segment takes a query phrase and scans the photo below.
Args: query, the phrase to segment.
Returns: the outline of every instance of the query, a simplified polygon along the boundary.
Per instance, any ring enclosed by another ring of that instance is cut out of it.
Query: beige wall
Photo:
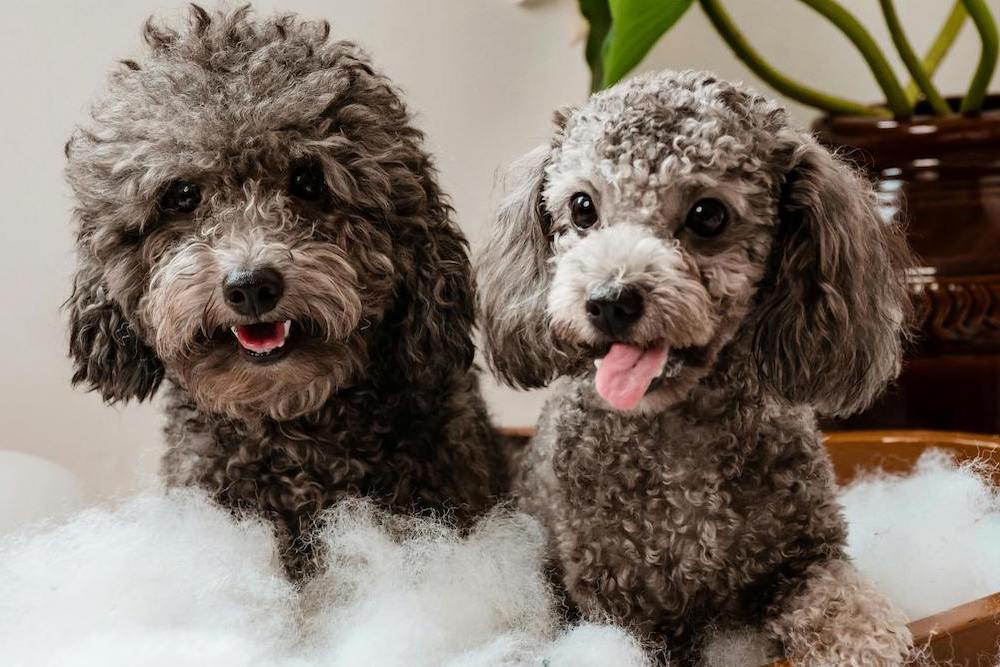
[[[0,330],[0,409],[5,435],[0,447],[39,454],[77,472],[90,494],[120,493],[153,474],[159,449],[159,417],[155,406],[104,407],[96,396],[69,389],[70,367],[64,353],[66,334],[59,306],[68,294],[72,267],[68,196],[62,180],[62,146],[76,120],[82,117],[111,63],[138,50],[138,28],[146,16],[176,3],[146,0],[20,3],[7,9],[0,49],[0,87],[7,100],[0,109],[0,187],[4,200],[0,239],[0,291],[5,317]],[[537,0],[521,6],[505,0],[267,0],[256,3],[261,11],[280,8],[331,19],[336,36],[351,38],[369,47],[378,62],[405,89],[436,154],[446,189],[452,194],[459,219],[477,249],[488,230],[490,190],[495,169],[547,138],[552,108],[584,98],[588,79],[575,38],[581,28],[573,0]],[[760,49],[794,75],[828,89],[865,100],[877,98],[877,90],[860,59],[842,37],[793,0],[733,0],[728,3]],[[715,36],[696,7],[642,67],[712,68],[724,77],[755,81]],[[490,384],[486,390],[497,421],[509,424],[533,423],[542,396],[499,389]],[[897,0],[917,44],[926,44],[950,3],[942,0]],[[971,27],[962,42],[937,78],[946,93],[963,90],[978,54]],[[844,3],[872,26],[881,26],[874,0],[851,0]],[[813,116],[808,109],[793,107],[803,124]],[[888,45],[884,30],[876,29],[877,38]],[[1000,15],[1000,0],[991,0],[991,8]]]

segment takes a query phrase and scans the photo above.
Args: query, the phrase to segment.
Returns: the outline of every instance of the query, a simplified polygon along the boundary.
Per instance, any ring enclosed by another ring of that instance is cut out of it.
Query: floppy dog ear
[[[397,240],[402,256],[398,261],[401,274],[393,304],[382,321],[379,347],[389,352],[393,370],[385,379],[424,386],[433,385],[454,372],[468,370],[473,362],[475,349],[472,337],[474,314],[473,280],[467,241],[451,217],[452,210],[441,193],[430,161],[420,150],[414,150],[412,163],[399,167],[398,178],[394,181],[398,197],[420,204],[398,221],[399,236]]]
[[[414,253],[410,275],[401,284],[394,309],[389,318],[396,347],[397,364],[408,382],[415,383],[432,383],[456,370],[463,371],[471,367],[474,355],[472,336],[474,305],[471,270],[466,241],[453,223],[446,217],[428,227],[425,235],[416,238],[412,245]]]
[[[806,135],[795,135],[789,148],[791,167],[787,173],[779,207],[779,227],[771,257],[771,268],[760,293],[762,300],[757,309],[754,345],[762,380],[791,401],[809,403],[820,413],[844,417],[865,408],[898,373],[912,308],[904,276],[912,261],[902,230],[896,221],[881,217],[871,183]]]
[[[545,387],[558,373],[557,352],[551,341],[547,323],[546,302],[550,280],[548,260],[550,254],[548,232],[550,222],[541,198],[545,166],[550,150],[549,146],[539,146],[510,166],[507,187],[496,213],[492,235],[477,262],[479,312],[486,356],[490,366],[498,377],[511,386],[524,388]]]
[[[151,348],[139,338],[117,303],[109,298],[101,281],[100,271],[94,262],[82,259],[83,263],[75,278],[73,292],[66,305],[70,315],[70,336],[69,351],[74,363],[73,385],[85,383],[89,390],[98,390],[105,401],[111,403],[132,399],[145,400],[154,393],[163,379],[164,367]]]

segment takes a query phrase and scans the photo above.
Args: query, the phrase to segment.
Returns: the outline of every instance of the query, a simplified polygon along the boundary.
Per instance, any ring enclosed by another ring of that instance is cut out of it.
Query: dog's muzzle
[[[635,410],[645,396],[680,374],[688,360],[696,360],[697,347],[710,341],[713,328],[708,295],[694,268],[677,243],[657,236],[653,230],[642,225],[624,223],[597,230],[580,240],[559,257],[549,294],[547,308],[554,332],[593,352],[596,366],[595,389],[613,408],[620,410]]]

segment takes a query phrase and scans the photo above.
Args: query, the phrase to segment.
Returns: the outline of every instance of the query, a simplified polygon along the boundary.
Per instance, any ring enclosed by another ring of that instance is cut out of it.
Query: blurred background
[[[139,27],[150,14],[180,15],[179,5],[161,0],[20,3],[8,18],[0,48],[0,86],[8,100],[0,109],[0,181],[5,204],[0,232],[0,281],[5,317],[0,332],[0,411],[5,429],[0,448],[29,453],[63,466],[78,478],[86,498],[123,493],[154,476],[161,447],[160,416],[156,404],[106,407],[97,396],[70,388],[65,319],[59,307],[69,294],[73,264],[69,195],[62,176],[64,143],[117,61],[139,52]],[[508,0],[260,0],[254,3],[258,13],[284,9],[331,20],[334,36],[360,42],[404,91],[437,159],[443,185],[452,197],[459,221],[476,252],[489,230],[492,189],[497,169],[548,138],[553,108],[585,99],[591,78],[583,57],[584,24],[574,0],[537,0],[519,3]],[[878,101],[882,96],[867,67],[842,34],[801,4],[785,0],[744,0],[727,3],[730,13],[759,50],[794,78],[859,101]],[[702,13],[693,7],[641,63],[637,71],[661,68],[711,69],[724,78],[744,81],[773,96],[729,51]],[[545,392],[513,392],[483,378],[495,421],[507,425],[533,425]],[[952,4],[943,0],[896,0],[911,41],[921,53],[936,32]],[[935,79],[944,95],[963,92],[978,59],[979,44],[968,24]],[[905,80],[875,0],[841,0],[870,30]],[[788,104],[797,121],[807,126],[819,113],[797,104]],[[1000,14],[1000,0],[989,0],[992,11]]]

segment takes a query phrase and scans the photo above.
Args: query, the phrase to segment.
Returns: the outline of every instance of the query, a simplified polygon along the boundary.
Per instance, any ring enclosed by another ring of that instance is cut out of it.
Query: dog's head
[[[194,6],[189,25],[178,31],[149,22],[144,33],[150,50],[143,62],[128,61],[111,77],[109,93],[94,109],[92,122],[78,130],[67,144],[68,178],[77,199],[79,269],[69,304],[75,380],[99,389],[107,401],[148,397],[167,374],[188,390],[203,409],[240,418],[264,415],[283,420],[317,409],[333,392],[356,384],[374,364],[393,367],[385,381],[422,384],[471,363],[471,284],[465,243],[439,193],[433,169],[397,91],[353,44],[328,40],[330,26],[285,16],[255,21],[247,9],[212,15]]]
[[[899,369],[902,334],[910,309],[904,273],[909,254],[897,224],[881,219],[871,185],[804,133],[789,126],[785,110],[763,98],[700,72],[666,73],[639,77],[596,95],[582,108],[557,113],[555,137],[512,166],[512,183],[500,205],[493,237],[480,260],[480,300],[487,352],[494,371],[514,386],[542,386],[558,375],[591,373],[602,399],[617,409],[659,410],[683,398],[716,367],[722,350],[742,340],[747,370],[761,385],[791,401],[811,403],[824,414],[846,414],[865,407]]]

